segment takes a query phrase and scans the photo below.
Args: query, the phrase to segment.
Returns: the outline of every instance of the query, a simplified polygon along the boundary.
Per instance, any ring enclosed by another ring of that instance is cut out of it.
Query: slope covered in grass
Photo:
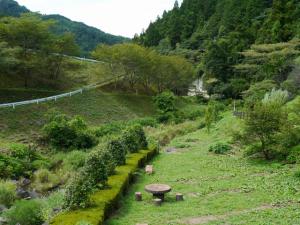
[[[46,118],[46,114],[53,110],[59,111],[70,116],[79,115],[83,117],[87,121],[89,125],[94,126],[112,121],[125,120],[149,116],[154,114],[155,110],[150,96],[146,96],[114,93],[114,94],[101,91],[99,88],[95,90],[91,90],[78,95],[61,99],[56,102],[49,102],[36,105],[30,105],[17,107],[16,109],[8,108],[0,109],[0,120],[1,136],[2,138],[23,136],[27,137],[40,131],[41,127],[44,125]]]
[[[143,175],[139,177],[138,182],[124,199],[121,208],[106,224],[113,225],[148,224],[154,225],[169,224],[272,224],[299,224],[300,220],[299,207],[299,196],[300,179],[293,176],[297,168],[293,165],[284,165],[274,162],[267,162],[243,157],[240,150],[235,147],[233,151],[224,155],[219,155],[209,152],[209,147],[219,142],[230,143],[231,135],[233,131],[241,129],[242,122],[227,113],[209,134],[203,129],[174,139],[169,146],[170,152],[163,151],[153,162],[155,174],[151,176]],[[173,191],[166,196],[166,202],[160,207],[156,207],[152,202],[152,196],[144,191],[144,186],[152,183],[165,183],[172,186]],[[141,191],[144,199],[142,202],[134,202],[134,195],[136,191]],[[175,202],[175,196],[177,192],[183,193],[185,200],[181,202]]]
[[[44,79],[40,77],[32,77],[29,82],[29,88],[24,88],[24,82],[22,78],[15,75],[10,75],[8,76],[0,73],[0,104],[21,101],[29,100],[46,97],[52,96],[72,91],[77,90],[86,86],[100,83],[111,79],[115,76],[119,76],[121,73],[112,74],[108,64],[102,63],[96,63],[92,62],[84,61],[77,59],[68,58],[67,62],[71,63],[75,67],[72,69],[68,69],[55,80],[48,79]]]

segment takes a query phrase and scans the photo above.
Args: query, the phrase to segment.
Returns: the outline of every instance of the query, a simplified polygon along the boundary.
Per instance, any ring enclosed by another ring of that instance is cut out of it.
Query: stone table
[[[161,199],[163,202],[164,200],[164,195],[172,190],[170,186],[163,184],[151,184],[146,186],[145,187],[145,191],[146,191],[153,194],[153,197]]]

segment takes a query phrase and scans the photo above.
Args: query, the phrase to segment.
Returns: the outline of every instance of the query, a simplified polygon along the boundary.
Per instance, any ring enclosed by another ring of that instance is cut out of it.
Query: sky
[[[35,12],[39,12],[43,14],[60,14],[73,20],[83,22],[91,26],[101,29],[102,31],[116,35],[121,35],[127,37],[133,37],[135,33],[141,33],[143,29],[146,29],[151,21],[155,21],[158,15],[162,15],[163,11],[172,9],[174,4],[175,0],[17,0],[18,4],[25,6],[30,10]],[[181,4],[182,0],[177,1]]]

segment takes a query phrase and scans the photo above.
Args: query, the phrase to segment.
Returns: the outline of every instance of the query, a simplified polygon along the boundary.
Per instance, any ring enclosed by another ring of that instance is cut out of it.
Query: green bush
[[[126,151],[129,152],[133,153],[137,152],[142,149],[146,149],[148,145],[144,130],[143,130],[142,126],[138,125],[133,125],[135,126],[128,127],[124,132],[122,136],[122,140],[124,144]]]
[[[9,178],[17,179],[22,176],[26,177],[30,177],[36,165],[33,164],[34,161],[39,160],[43,160],[41,156],[37,153],[36,149],[31,146],[27,146],[19,144],[17,145],[15,144],[10,146],[10,152],[6,154],[7,153],[0,153],[0,178],[6,179]]]
[[[142,118],[133,120],[128,123],[129,125],[133,125],[137,124],[143,127],[157,127],[158,125],[157,120],[155,118],[149,117],[145,117],[147,118]]]
[[[300,179],[300,171],[298,171],[294,173],[294,176],[299,179]]]
[[[166,113],[160,113],[157,118],[157,121],[160,123],[167,123],[171,121],[174,121],[175,117],[175,116],[174,112],[168,112]]]
[[[115,169],[117,165],[117,164],[116,160],[115,160],[112,152],[108,149],[102,148],[101,152],[102,158],[103,161],[106,168],[107,175],[110,176],[114,174],[115,174]],[[105,184],[105,179],[104,182]]]
[[[158,117],[158,121],[161,123],[165,123],[170,121],[174,118],[174,114],[177,110],[175,106],[176,96],[171,92],[169,90],[158,95],[154,98],[154,102],[158,110],[159,115]]]
[[[55,217],[51,222],[51,224],[56,225],[73,225],[81,221],[86,221],[92,224],[103,224],[105,219],[105,215],[111,214],[118,204],[121,198],[123,193],[129,188],[129,182],[131,181],[134,174],[140,166],[154,157],[158,153],[158,149],[154,148],[149,150],[142,151],[138,153],[127,159],[129,163],[125,166],[121,166],[117,168],[118,173],[114,176],[109,177],[108,184],[109,188],[102,190],[96,191],[91,195],[92,207],[85,209],[80,209],[75,211],[71,211],[62,213]]]
[[[53,217],[53,209],[62,209],[64,202],[64,192],[60,190],[61,191],[53,192],[48,196],[49,197],[43,199],[44,202],[43,213],[45,220],[48,221]]]
[[[104,137],[104,136],[116,134],[121,133],[121,131],[125,128],[124,124],[122,124],[119,122],[112,122],[114,123],[109,123],[101,126],[94,131],[95,135],[98,137]]]
[[[14,225],[18,224],[27,225],[41,225],[44,223],[43,210],[43,205],[41,201],[33,200],[28,201],[26,200],[23,200],[16,202],[14,206],[10,209],[6,211],[5,210],[4,216],[8,221],[8,225]]]
[[[164,114],[165,113],[169,112],[173,112],[176,111],[175,102],[176,99],[174,94],[173,93],[169,91],[166,91],[158,95],[154,98],[154,102],[160,112]]]
[[[107,165],[113,162],[114,162],[112,157],[110,156],[108,152],[104,151],[100,148],[89,153],[82,171],[88,176],[87,180],[88,179],[92,180],[90,182],[95,186],[99,184],[105,185],[106,181],[107,181],[108,177]]]
[[[112,155],[113,159],[115,162],[117,166],[125,165],[126,161],[126,150],[124,145],[121,139],[120,138],[116,138],[112,140],[107,144],[107,149]]]
[[[10,153],[11,157],[25,161],[30,162],[41,158],[39,154],[37,153],[36,149],[32,146],[28,146],[21,144],[12,144],[10,147]]]
[[[86,208],[90,203],[90,196],[94,188],[94,182],[92,181],[90,176],[83,171],[81,171],[73,176],[71,179],[68,185],[67,185],[65,194],[64,199],[64,203],[63,208],[67,209],[71,209]]]
[[[33,183],[32,181],[31,187],[40,192],[44,193],[49,191],[58,186],[62,183],[62,177],[51,172],[47,169],[40,169],[35,172],[33,176]]]
[[[50,181],[50,178],[51,174],[49,170],[45,169],[41,169],[41,170],[36,171],[34,175],[35,179],[37,180],[41,183],[46,183]]]
[[[56,148],[69,149],[73,149],[75,148],[80,149],[91,148],[97,144],[97,139],[92,133],[88,131],[87,126],[84,120],[80,117],[74,117],[70,119],[64,115],[58,114],[51,117],[49,123],[44,126],[43,130],[45,134],[46,138],[51,145]]]
[[[197,96],[196,94],[196,99],[198,103],[202,104],[205,103],[203,104],[208,103],[209,99],[203,96],[205,95],[201,94],[198,94]]]
[[[88,131],[77,132],[77,137],[74,143],[73,143],[75,148],[80,149],[88,149],[93,147],[97,145],[98,143],[98,139],[94,136],[92,132]]]
[[[16,184],[12,183],[14,182],[4,181],[0,181],[0,205],[4,205],[4,206],[8,207],[12,206],[17,197],[16,194],[16,188],[17,190]]]
[[[298,163],[300,160],[300,145],[293,147],[290,151],[288,156],[287,157],[287,162],[290,163]]]
[[[230,146],[227,144],[222,143],[218,143],[209,147],[209,152],[212,152],[216,154],[224,154],[231,150],[231,146]]]
[[[69,153],[65,156],[63,160],[64,166],[68,169],[72,170],[76,170],[84,166],[87,155],[87,153],[82,151],[81,151],[76,150]]]

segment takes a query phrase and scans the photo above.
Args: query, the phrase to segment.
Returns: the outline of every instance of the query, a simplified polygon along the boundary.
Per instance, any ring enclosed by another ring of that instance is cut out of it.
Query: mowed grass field
[[[120,209],[107,221],[105,225],[123,225],[146,224],[152,225],[205,224],[213,225],[226,224],[247,224],[260,225],[270,224],[283,225],[300,224],[300,179],[294,175],[298,169],[296,165],[286,165],[276,162],[267,162],[257,159],[244,157],[241,150],[235,147],[231,152],[225,155],[219,155],[209,152],[209,147],[218,142],[231,142],[231,133],[242,128],[241,121],[233,117],[230,113],[226,113],[223,118],[216,125],[209,135],[205,129],[175,138],[169,145],[171,152],[163,151],[153,162],[155,173],[151,175],[146,175],[141,170],[136,184],[132,186],[127,196],[123,199]],[[166,200],[161,207],[154,206],[151,195],[144,191],[145,184],[160,183],[169,184],[173,189],[171,193],[166,196]],[[136,191],[142,192],[144,198],[142,202],[136,202],[133,197]],[[175,196],[177,192],[183,193],[185,201],[181,202],[175,202]]]

